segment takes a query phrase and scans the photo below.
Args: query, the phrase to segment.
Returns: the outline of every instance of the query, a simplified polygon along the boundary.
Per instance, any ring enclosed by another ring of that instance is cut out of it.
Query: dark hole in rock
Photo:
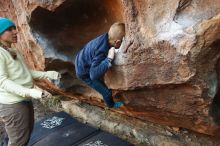
[[[215,71],[216,76],[211,83],[214,85],[212,85],[213,91],[213,93],[215,89],[216,91],[216,93],[213,100],[212,104],[210,108],[210,114],[213,118],[214,122],[219,125],[220,125],[220,59],[218,59],[218,60],[215,67],[216,73]],[[212,46],[213,48],[214,46],[215,50],[219,50],[217,51],[219,52],[214,55],[219,55],[220,51],[219,53],[220,40],[218,40],[214,42]]]
[[[97,36],[107,32],[112,23],[118,21],[123,22],[122,5],[120,0],[80,0],[66,0],[63,4],[53,11],[49,11],[43,8],[39,7],[34,10],[31,16],[30,25],[31,26],[33,35],[44,50],[46,62],[46,70],[56,70],[61,72],[63,76],[60,83],[60,87],[66,90],[75,88],[79,82],[75,77],[74,66],[73,61],[78,51],[89,41]],[[82,87],[81,85],[78,86]]]

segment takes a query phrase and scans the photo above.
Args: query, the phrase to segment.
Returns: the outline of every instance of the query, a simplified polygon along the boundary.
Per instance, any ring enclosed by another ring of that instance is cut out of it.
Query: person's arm
[[[113,58],[108,58],[104,50],[108,49],[109,45],[107,40],[106,39],[105,37],[102,41],[101,39],[100,46],[96,46],[98,47],[96,48],[94,58],[93,57],[90,69],[90,79],[93,80],[99,79],[101,77],[105,74],[108,69],[112,66],[111,62]]]
[[[1,53],[0,56],[0,88],[1,88],[5,90],[10,93],[18,95],[24,97],[30,97],[37,98],[41,98],[42,94],[42,91],[36,89],[32,89],[26,88],[8,79],[8,77],[6,69],[6,62],[4,57]]]
[[[34,79],[43,79],[47,78],[56,80],[57,79],[60,77],[59,73],[55,71],[48,71],[44,72],[46,71],[41,71],[29,70],[31,74]],[[17,53],[17,54],[20,58],[22,62],[23,65],[27,65],[25,63],[25,61],[22,55],[18,52]]]
[[[105,60],[100,60],[101,57],[102,59],[104,54],[100,54],[94,57],[96,58],[93,58],[92,63],[90,70],[90,79],[93,80],[99,79],[99,78],[105,74],[108,69],[112,66],[111,61],[111,59],[107,58],[103,59]]]
[[[31,74],[34,79],[43,79],[47,78],[55,80],[59,79],[60,76],[58,72],[54,71],[47,71],[45,72],[41,71],[37,71],[31,70],[31,72],[30,70]]]

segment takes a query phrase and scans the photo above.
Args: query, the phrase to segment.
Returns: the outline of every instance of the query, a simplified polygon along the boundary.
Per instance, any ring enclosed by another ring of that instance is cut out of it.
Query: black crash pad
[[[100,131],[100,132],[95,135],[91,137],[87,140],[83,142],[82,143],[77,145],[78,146],[132,146],[132,144],[130,144],[127,142],[118,138],[119,137],[116,137],[108,133]]]
[[[28,146],[70,146],[89,136],[95,134],[93,133],[99,132],[99,130],[90,126],[81,123],[71,117],[71,116],[64,112],[60,112],[52,115],[38,122],[34,125],[34,129],[31,136]]]
[[[59,112],[49,116],[42,120],[36,123],[35,124],[28,146],[89,146],[93,146],[95,143],[104,144],[100,146],[131,146],[130,144],[112,135],[90,126],[79,122],[66,113],[64,112]]]

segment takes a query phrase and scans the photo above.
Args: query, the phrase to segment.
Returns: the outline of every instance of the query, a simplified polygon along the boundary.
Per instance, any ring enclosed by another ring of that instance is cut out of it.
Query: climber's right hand
[[[112,61],[114,58],[115,48],[113,47],[111,47],[108,52],[107,58],[111,59]]]

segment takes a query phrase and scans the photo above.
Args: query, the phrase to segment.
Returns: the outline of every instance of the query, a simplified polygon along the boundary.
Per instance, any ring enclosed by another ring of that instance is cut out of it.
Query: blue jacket
[[[84,47],[77,55],[75,61],[75,68],[77,77],[81,78],[91,78],[89,79],[94,80],[98,79],[104,75],[107,70],[111,67],[111,60],[107,58],[108,50],[109,52],[110,46],[108,40],[108,34],[106,33],[92,40],[84,46]]]

